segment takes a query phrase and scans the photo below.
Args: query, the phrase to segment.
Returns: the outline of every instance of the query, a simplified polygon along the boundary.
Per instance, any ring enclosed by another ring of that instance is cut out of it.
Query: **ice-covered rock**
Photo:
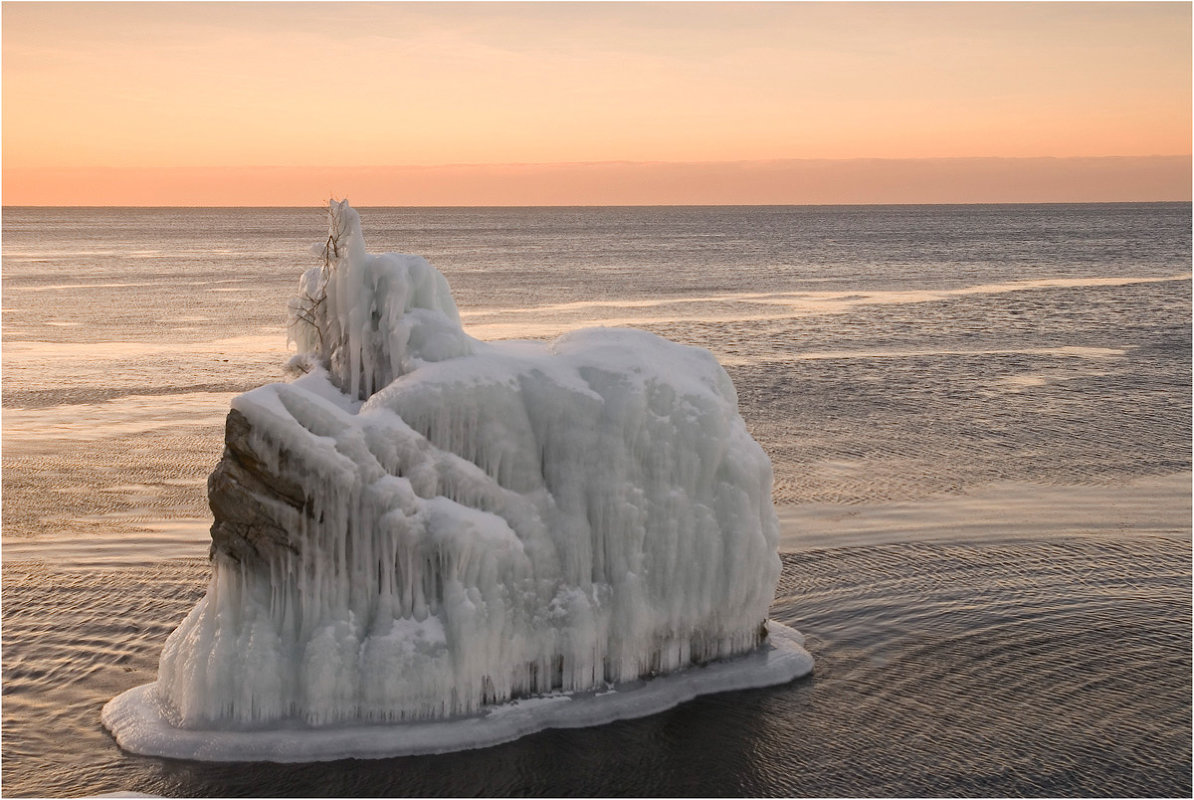
[[[479,342],[464,332],[445,278],[420,257],[366,254],[356,211],[333,203],[324,265],[307,272],[290,307],[299,379],[256,389],[233,400],[223,458],[210,479],[213,575],[207,594],[167,642],[150,696],[164,719],[179,729],[232,730],[281,724],[323,726],[439,720],[484,712],[511,699],[554,692],[585,693],[754,651],[767,635],[764,623],[780,570],[769,459],[744,428],[732,383],[710,353],[631,329],[588,329],[549,342]],[[800,654],[758,680],[788,679],[812,667]],[[104,720],[117,734],[129,711],[109,704]]]

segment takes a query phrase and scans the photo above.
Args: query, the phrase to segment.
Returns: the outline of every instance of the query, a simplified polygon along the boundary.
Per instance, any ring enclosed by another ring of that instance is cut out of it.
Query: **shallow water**
[[[496,748],[437,756],[303,765],[194,763],[131,756],[121,753],[98,723],[99,707],[118,690],[153,679],[160,643],[201,594],[208,566],[198,560],[174,560],[152,567],[74,570],[27,564],[4,565],[4,781],[7,794],[62,795],[123,790],[182,796],[305,795],[469,796],[766,795],[1184,796],[1190,794],[1190,556],[1188,543],[1161,538],[1087,536],[1016,542],[895,544],[788,553],[772,616],[803,631],[817,661],[814,676],[785,686],[704,697],[653,717],[582,730],[547,731]]]
[[[207,566],[205,479],[220,456],[223,420],[231,396],[282,376],[284,304],[323,225],[318,209],[5,209],[3,224],[3,786],[6,795],[72,795],[123,790],[190,796],[271,794],[494,795],[1190,795],[1190,205],[733,209],[365,209],[369,247],[424,253],[449,276],[468,329],[482,338],[546,336],[584,324],[633,324],[712,351],[728,366],[747,424],[773,460],[787,555],[774,617],[805,632],[818,663],[813,677],[785,687],[704,698],[655,717],[581,731],[550,731],[490,750],[433,757],[301,766],[195,764],[122,755],[99,725],[99,708],[111,695],[153,679],[162,641],[205,590]]]

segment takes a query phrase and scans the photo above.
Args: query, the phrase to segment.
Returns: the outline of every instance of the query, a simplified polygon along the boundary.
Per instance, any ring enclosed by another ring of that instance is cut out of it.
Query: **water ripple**
[[[90,571],[60,570],[35,560],[3,564],[4,742],[3,781],[7,795],[65,795],[130,790],[177,796],[233,795],[651,795],[1188,796],[1191,790],[1191,563],[1189,543],[1164,538],[1092,536],[980,543],[932,542],[814,550],[787,554],[772,616],[805,632],[818,663],[813,677],[786,686],[706,697],[653,717],[582,730],[548,731],[497,748],[439,756],[308,765],[206,764],[133,757],[121,753],[98,725],[99,708],[112,694],[153,678],[161,642],[203,592],[208,566],[201,560],[175,560],[144,567]]]

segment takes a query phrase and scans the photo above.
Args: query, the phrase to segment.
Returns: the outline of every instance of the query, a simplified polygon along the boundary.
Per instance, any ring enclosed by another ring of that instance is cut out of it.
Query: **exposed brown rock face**
[[[211,555],[219,551],[239,562],[252,563],[259,560],[268,549],[283,548],[296,551],[296,546],[288,532],[301,523],[300,517],[307,506],[307,499],[301,486],[286,476],[284,468],[275,472],[266,466],[251,446],[251,423],[241,412],[231,409],[226,420],[225,448],[221,459],[208,480],[208,501],[213,514]]]

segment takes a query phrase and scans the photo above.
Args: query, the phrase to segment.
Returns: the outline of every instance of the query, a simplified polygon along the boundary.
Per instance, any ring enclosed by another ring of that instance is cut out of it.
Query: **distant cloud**
[[[690,163],[645,162],[355,167],[97,168],[3,169],[4,205],[68,205],[297,206],[318,204],[330,193],[362,205],[422,206],[557,205],[855,204],[1191,201],[1192,158],[1185,156],[1070,158],[995,158],[784,160]]]

